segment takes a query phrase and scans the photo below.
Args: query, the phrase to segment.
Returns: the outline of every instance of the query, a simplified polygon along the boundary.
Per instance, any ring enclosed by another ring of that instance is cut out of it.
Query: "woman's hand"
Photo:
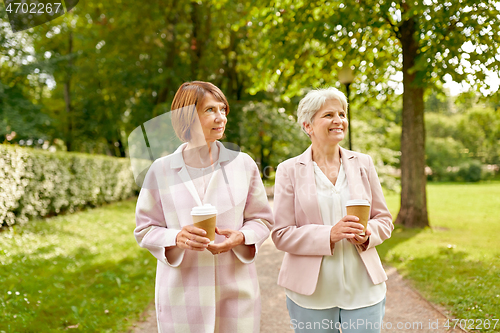
[[[176,240],[176,246],[182,249],[189,250],[201,251],[205,250],[208,246],[210,239],[206,237],[206,231],[200,228],[195,227],[191,225],[187,225],[189,226],[184,226],[181,230],[177,235]]]
[[[224,235],[227,239],[221,243],[215,244],[208,244],[208,250],[214,254],[218,254],[229,251],[233,248],[239,245],[244,244],[245,240],[244,234],[240,231],[235,230],[227,229],[220,230],[220,229],[216,227],[215,232],[220,235]]]
[[[357,235],[354,236],[356,237],[347,240],[354,245],[363,245],[368,239],[371,234],[371,231],[367,228],[365,232],[365,236]]]
[[[339,220],[332,228],[330,234],[330,239],[332,250],[335,243],[343,239],[347,239],[350,240],[356,237],[360,237],[359,234],[363,232],[363,228],[364,228],[362,224],[358,223],[359,219],[358,217],[352,215],[348,215]]]

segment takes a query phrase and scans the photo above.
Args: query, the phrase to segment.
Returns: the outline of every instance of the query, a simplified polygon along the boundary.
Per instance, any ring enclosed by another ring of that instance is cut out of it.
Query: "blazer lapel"
[[[198,205],[201,206],[203,205],[201,200],[195,187],[191,179],[187,170],[186,166],[184,165],[179,172],[179,176],[181,179],[183,183],[187,188],[190,193],[193,197]]]
[[[197,204],[197,205],[202,206],[202,203],[197,191],[190,177],[183,159],[182,156],[182,150],[186,144],[183,144],[173,153],[171,165],[172,169],[180,169],[178,173],[183,185],[187,188],[189,192],[192,196]]]
[[[231,192],[229,186],[229,181],[226,173],[224,169],[224,166],[226,163],[231,161],[228,150],[224,146],[223,144],[218,141],[215,142],[219,149],[219,159],[214,165],[213,173],[207,188],[203,202],[207,203],[210,198],[218,193],[221,189],[225,187],[228,191],[229,197],[232,204],[234,207],[234,200]]]
[[[308,216],[311,222],[317,224],[324,224],[322,220],[319,204],[317,198],[317,192],[315,180],[314,166],[312,159],[311,145],[299,158],[296,165],[296,176],[297,196],[301,206],[306,216]]]
[[[358,158],[348,150],[341,147],[341,156],[342,162],[344,166],[344,170],[348,183],[350,194],[350,199],[363,199],[361,194],[357,192],[359,192],[359,186],[361,177],[360,176],[360,167]]]

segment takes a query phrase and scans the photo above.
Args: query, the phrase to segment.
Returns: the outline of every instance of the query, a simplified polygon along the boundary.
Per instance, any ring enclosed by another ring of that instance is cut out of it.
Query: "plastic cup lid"
[[[356,200],[348,200],[346,204],[346,206],[370,206],[370,203],[366,200],[358,199],[354,199]]]
[[[191,210],[191,215],[206,215],[217,214],[217,210],[216,207],[215,207],[210,204],[204,204],[206,205],[193,207],[192,212]]]

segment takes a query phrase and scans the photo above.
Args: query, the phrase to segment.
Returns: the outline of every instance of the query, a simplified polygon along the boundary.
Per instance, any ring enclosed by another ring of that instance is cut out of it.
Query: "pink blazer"
[[[137,202],[135,237],[140,246],[146,248],[157,258],[156,295],[155,300],[159,333],[202,332],[224,332],[259,333],[261,308],[259,287],[254,258],[244,257],[246,245],[255,245],[257,252],[260,246],[268,237],[274,221],[257,165],[247,154],[235,152],[225,148],[221,143],[216,142],[220,149],[219,160],[221,167],[213,174],[204,197],[203,203],[210,203],[218,209],[217,226],[222,229],[228,228],[241,231],[245,236],[245,245],[240,245],[227,252],[214,256],[207,250],[200,252],[180,249],[175,247],[165,252],[166,247],[175,246],[177,235],[184,225],[192,225],[191,209],[197,205],[197,191],[189,175],[181,153],[184,144],[174,154],[157,159],[152,165],[146,177]],[[223,241],[225,236],[216,235],[216,243]]]
[[[298,293],[310,296],[315,291],[323,255],[331,255],[330,242],[330,231],[332,226],[324,225],[322,220],[317,195],[311,146],[303,154],[282,163],[277,168],[275,184],[274,209],[275,225],[272,231],[272,238],[278,250],[286,252],[283,261],[278,280],[279,285]],[[365,199],[371,203],[370,216],[368,227],[372,233],[367,246],[356,246],[359,254],[373,283],[378,284],[388,279],[375,247],[390,237],[391,233],[394,228],[391,215],[387,207],[379,180],[372,160],[370,156],[340,148],[342,161],[348,182],[351,199]]]

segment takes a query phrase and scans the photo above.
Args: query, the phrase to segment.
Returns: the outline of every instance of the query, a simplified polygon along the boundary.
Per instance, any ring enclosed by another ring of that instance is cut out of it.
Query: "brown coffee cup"
[[[216,223],[217,211],[216,207],[215,207],[210,204],[206,204],[202,206],[197,206],[192,209],[191,214],[193,221],[194,226],[205,230],[207,234],[206,237],[210,239],[211,243],[214,243],[215,239],[215,231]]]
[[[358,223],[361,223],[364,227],[363,232],[359,235],[364,236],[367,227],[367,223],[369,219],[370,209],[370,203],[366,200],[357,199],[355,200],[351,200],[347,201],[346,206],[347,215],[353,215],[358,217],[359,219]]]

